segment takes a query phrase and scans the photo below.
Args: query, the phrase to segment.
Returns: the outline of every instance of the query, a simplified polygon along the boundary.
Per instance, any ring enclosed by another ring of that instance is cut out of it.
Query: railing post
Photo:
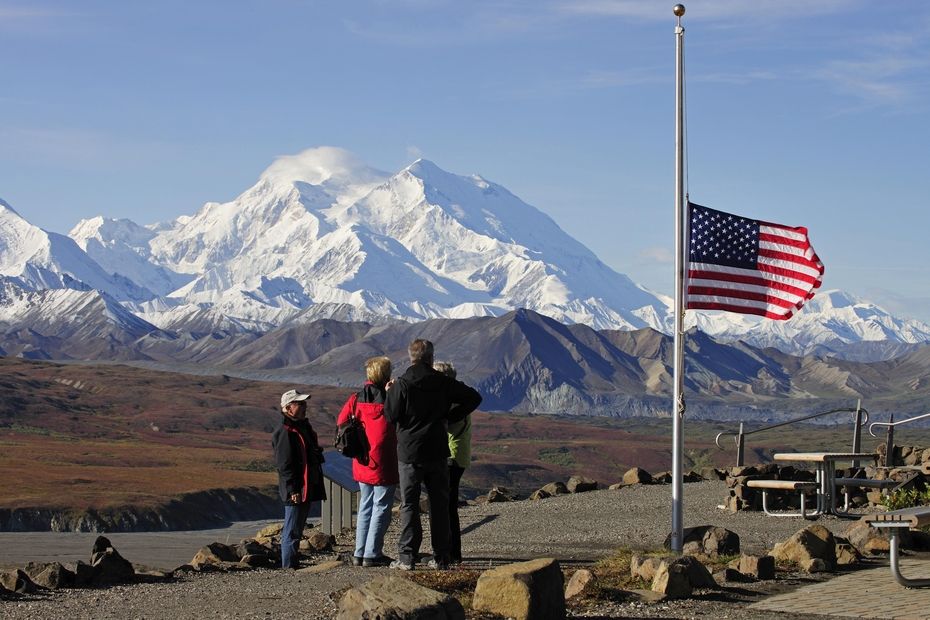
[[[739,432],[737,440],[737,466],[740,467],[744,466],[744,443],[745,439],[744,434],[744,424],[742,421],[740,424]]]
[[[324,488],[327,499],[321,503],[321,531],[328,535],[333,534],[333,523],[332,514],[333,508],[332,503],[334,482],[329,478],[324,476]]]
[[[861,402],[861,398],[857,403],[853,442],[853,453],[859,453],[861,445],[861,421],[862,417]],[[859,468],[860,464],[859,460],[855,460],[850,464],[854,468]]]
[[[893,467],[894,435],[894,428],[893,424],[894,418],[893,413],[889,416],[889,423],[886,441],[886,446],[885,467]]]

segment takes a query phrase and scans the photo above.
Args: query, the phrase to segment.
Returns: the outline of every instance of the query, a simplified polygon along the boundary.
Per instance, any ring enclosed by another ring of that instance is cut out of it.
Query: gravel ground
[[[173,578],[142,577],[140,582],[128,586],[62,590],[23,596],[0,595],[0,617],[15,619],[85,619],[264,618],[334,619],[340,594],[347,588],[363,584],[388,569],[361,569],[344,564],[323,572],[266,570],[220,573],[179,573]],[[606,556],[618,547],[653,548],[662,545],[671,524],[671,491],[669,486],[635,486],[613,491],[605,490],[542,500],[469,506],[461,510],[466,568],[482,569],[512,561],[555,556],[567,566],[584,564]],[[824,616],[746,612],[746,604],[828,577],[794,574],[772,582],[735,586],[721,591],[708,591],[686,601],[644,603],[633,600],[607,603],[593,610],[569,612],[578,617],[603,618],[758,618],[762,620],[823,620]],[[727,493],[725,483],[716,481],[684,485],[684,526],[719,525],[739,534],[743,552],[761,554],[809,524],[798,518],[773,518],[757,512],[732,513],[719,509]],[[335,556],[316,556],[305,565],[319,564],[352,553],[352,535],[339,536]],[[841,535],[852,522],[825,516],[816,522]],[[395,556],[399,522],[394,519],[384,549],[390,555]],[[422,552],[429,552],[427,531]]]

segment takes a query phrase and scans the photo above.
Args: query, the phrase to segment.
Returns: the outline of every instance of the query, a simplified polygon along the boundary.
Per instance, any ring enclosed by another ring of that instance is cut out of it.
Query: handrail
[[[787,421],[750,431],[744,431],[744,423],[741,422],[739,431],[723,431],[718,434],[715,439],[715,443],[720,450],[726,449],[719,442],[721,437],[729,435],[736,437],[737,451],[737,466],[744,466],[743,454],[744,440],[745,436],[772,429],[836,413],[845,412],[856,413],[856,427],[854,435],[854,442],[853,451],[857,452],[859,448],[858,444],[859,438],[859,427],[863,426],[869,422],[869,414],[865,409],[860,406],[854,409],[837,409]],[[861,413],[865,413],[865,420],[861,422]]]
[[[890,421],[888,422],[876,422],[871,424],[869,429],[870,434],[874,437],[876,436],[872,429],[877,426],[894,427],[923,419],[930,418],[930,412],[917,417],[899,421],[897,422]]]

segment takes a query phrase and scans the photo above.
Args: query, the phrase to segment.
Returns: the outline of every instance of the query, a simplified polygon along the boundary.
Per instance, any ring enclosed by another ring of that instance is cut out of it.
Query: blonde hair
[[[367,379],[376,385],[383,386],[389,381],[391,376],[392,366],[389,358],[385,357],[375,357],[367,360],[365,363]]]

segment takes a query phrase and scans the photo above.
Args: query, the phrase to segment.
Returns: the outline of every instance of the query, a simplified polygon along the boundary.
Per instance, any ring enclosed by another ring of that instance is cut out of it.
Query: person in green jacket
[[[471,413],[466,418],[458,422],[450,424],[447,428],[450,456],[448,460],[450,485],[449,500],[450,538],[452,549],[452,560],[456,563],[462,563],[461,536],[461,529],[458,511],[460,481],[465,471],[470,465],[470,447],[472,434],[471,419]],[[433,364],[435,370],[453,379],[457,378],[457,372],[450,362],[437,362]]]

